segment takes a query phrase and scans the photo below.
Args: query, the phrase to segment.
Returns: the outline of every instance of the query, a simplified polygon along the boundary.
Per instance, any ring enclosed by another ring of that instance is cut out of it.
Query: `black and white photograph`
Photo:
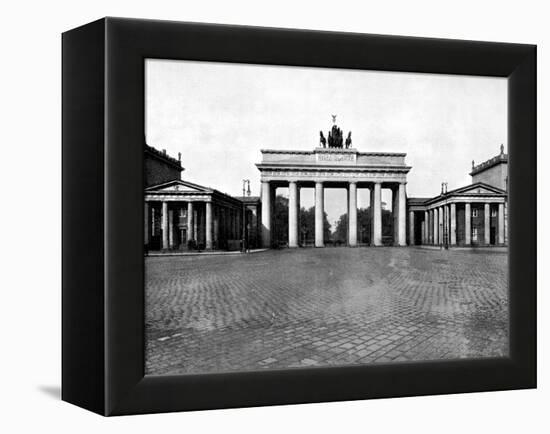
[[[3,3],[2,132],[2,309],[2,433],[146,434],[170,432],[232,434],[378,434],[516,434],[548,431],[550,322],[548,290],[550,240],[549,209],[550,113],[550,28],[544,2],[397,0],[391,2],[206,0],[198,2],[103,0],[85,2],[29,0]]]
[[[144,60],[145,88],[144,183],[145,375],[177,375],[505,357],[509,355],[507,85],[506,78],[157,59]]]

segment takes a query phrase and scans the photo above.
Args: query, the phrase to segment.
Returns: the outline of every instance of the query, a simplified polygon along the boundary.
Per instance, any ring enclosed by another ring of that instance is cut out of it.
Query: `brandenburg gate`
[[[382,245],[382,217],[381,194],[382,187],[392,189],[393,195],[394,245],[406,246],[406,190],[407,174],[411,168],[405,164],[405,153],[372,152],[360,152],[351,146],[351,132],[343,147],[340,129],[336,127],[336,133],[329,133],[329,147],[326,146],[326,140],[321,132],[321,145],[312,151],[298,150],[277,150],[267,149],[261,150],[263,160],[256,165],[261,173],[261,201],[262,243],[264,247],[271,247],[273,226],[272,209],[275,197],[275,189],[279,187],[289,187],[288,236],[288,247],[298,247],[298,218],[300,206],[300,188],[315,188],[315,247],[325,246],[323,227],[324,217],[324,188],[343,188],[347,190],[348,216],[348,246],[357,246],[357,188],[366,188],[370,190],[371,218],[372,224],[371,245],[376,246]]]

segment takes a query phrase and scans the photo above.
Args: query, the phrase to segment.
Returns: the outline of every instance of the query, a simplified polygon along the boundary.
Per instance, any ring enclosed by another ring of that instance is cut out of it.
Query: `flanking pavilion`
[[[145,210],[144,214],[145,242],[147,250],[184,250],[190,248],[197,248],[201,250],[224,249],[239,250],[244,235],[247,240],[256,240],[257,236],[253,231],[258,227],[258,198],[249,198],[245,201],[231,196],[214,189],[182,180],[178,179],[145,188]],[[243,226],[243,214],[247,224]],[[243,235],[243,228],[247,229]]]
[[[504,153],[504,149],[501,145],[500,154],[478,165],[472,162],[472,184],[467,186],[448,191],[443,184],[440,195],[430,198],[408,198],[409,245],[461,246],[504,246],[508,244],[507,231],[508,210],[507,203],[508,198],[507,191],[507,171],[508,155]]]

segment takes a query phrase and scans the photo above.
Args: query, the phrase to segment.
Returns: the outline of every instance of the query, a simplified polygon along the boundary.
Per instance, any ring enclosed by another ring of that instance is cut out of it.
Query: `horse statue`
[[[343,141],[342,132],[340,128],[335,125],[333,125],[332,130],[332,147],[335,148],[343,148]]]
[[[327,142],[325,137],[324,136],[322,131],[320,131],[320,145],[324,148],[326,148],[326,144]]]
[[[352,142],[351,135],[351,131],[350,131],[347,138],[346,137],[345,145],[346,149],[352,148],[351,147]]]

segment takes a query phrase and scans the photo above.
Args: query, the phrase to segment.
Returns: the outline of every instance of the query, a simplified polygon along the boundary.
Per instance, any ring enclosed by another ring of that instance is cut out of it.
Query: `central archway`
[[[392,153],[360,152],[355,149],[329,148],[317,148],[311,151],[262,150],[262,161],[256,165],[261,172],[262,226],[262,243],[264,247],[272,247],[274,223],[272,218],[275,190],[280,187],[288,187],[288,247],[299,247],[300,231],[298,220],[300,214],[299,197],[301,188],[314,188],[315,226],[315,247],[324,247],[326,243],[324,227],[325,205],[325,189],[344,188],[346,192],[348,214],[347,245],[353,247],[358,245],[359,234],[365,240],[364,227],[358,228],[358,217],[357,194],[358,189],[367,188],[370,193],[370,245],[379,246],[383,244],[382,221],[382,188],[389,188],[392,192],[392,209],[394,221],[394,239],[397,245],[406,245],[406,176],[410,169],[405,163],[405,153]]]

